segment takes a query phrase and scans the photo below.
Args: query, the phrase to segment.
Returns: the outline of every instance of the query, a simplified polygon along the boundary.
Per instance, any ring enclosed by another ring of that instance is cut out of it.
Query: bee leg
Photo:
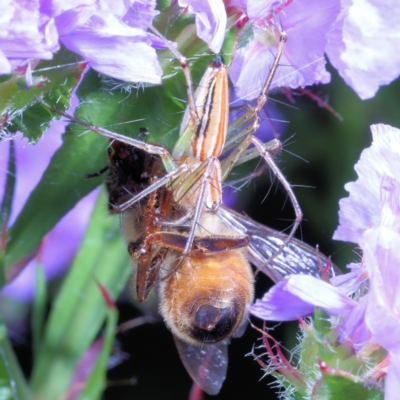
[[[150,194],[158,190],[163,187],[167,186],[175,179],[181,175],[188,170],[188,166],[185,164],[183,164],[178,167],[170,172],[166,175],[156,180],[149,186],[145,189],[138,193],[134,195],[133,194],[131,199],[122,204],[115,205],[116,212],[122,212],[126,210],[136,203]]]
[[[164,248],[159,249],[155,255],[151,251],[147,251],[144,247],[144,241],[140,239],[138,241],[129,243],[128,247],[128,251],[137,264],[136,269],[136,275],[133,280],[134,282],[134,290],[136,299],[141,302],[145,302],[147,300],[150,290],[154,285],[160,269],[168,249]]]
[[[245,247],[249,245],[249,238],[246,236],[231,237],[231,236],[215,236],[201,237],[195,237],[193,243],[192,249],[197,252],[207,254],[236,249]],[[162,247],[171,249],[178,252],[183,253],[187,242],[187,235],[174,232],[167,232],[163,231],[152,234],[149,238],[153,243],[160,244]]]

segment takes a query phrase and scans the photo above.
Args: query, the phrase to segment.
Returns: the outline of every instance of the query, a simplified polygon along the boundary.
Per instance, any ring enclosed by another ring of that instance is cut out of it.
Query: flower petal
[[[118,79],[134,82],[147,82],[156,84],[161,82],[162,71],[157,60],[157,56],[155,50],[148,44],[147,35],[143,30],[136,28],[132,28],[122,23],[114,16],[105,12],[98,12],[89,19],[85,25],[69,34],[61,37],[60,39],[67,48],[81,55],[90,62],[91,67],[102,73]]]
[[[373,136],[373,142],[370,148],[363,151],[358,162],[355,167],[358,177],[357,181],[349,183],[345,185],[346,190],[350,193],[349,197],[340,200],[339,222],[340,224],[332,237],[336,240],[340,240],[358,243],[361,235],[368,228],[375,228],[386,222],[382,219],[381,206],[381,185],[384,175],[394,178],[398,177],[400,169],[400,130],[384,124],[370,126]]]
[[[341,292],[347,295],[350,295],[356,292],[359,288],[360,284],[368,278],[368,275],[366,274],[362,264],[354,263],[348,265],[347,268],[351,269],[351,272],[344,274],[337,275],[329,279],[332,285],[341,289]]]
[[[58,14],[55,18],[57,29],[60,36],[64,36],[70,34],[75,30],[81,28],[90,18],[93,14],[99,10],[98,4],[97,6],[93,1],[87,4],[78,4],[73,8],[71,3],[69,6],[70,8],[61,12],[61,9]]]
[[[325,67],[324,51],[327,44],[326,35],[339,14],[341,4],[338,0],[326,2],[315,0],[299,0],[288,5],[279,15],[283,29],[287,32],[288,40],[278,69],[272,83],[271,88],[287,86],[293,88],[302,87],[316,83],[326,83],[330,82],[330,76]],[[264,2],[263,6],[248,6],[250,19],[255,27],[255,37],[243,48],[238,50],[235,56],[230,73],[231,78],[234,83],[238,96],[247,100],[255,98],[259,93],[261,86],[266,79],[275,57],[279,37],[279,33],[273,24],[267,25],[266,18],[271,11],[271,7],[277,8],[281,4]]]
[[[385,382],[385,400],[397,400],[399,396],[400,390],[400,357],[399,353],[395,354],[390,353],[390,363],[386,377]]]
[[[362,297],[350,312],[346,315],[344,317],[340,324],[339,329],[340,334],[339,338],[339,342],[345,342],[351,343],[354,349],[358,351],[363,347],[367,340],[371,339],[371,334],[365,322],[365,317],[366,309],[368,305],[367,297]]]
[[[227,18],[224,4],[222,0],[179,0],[178,2],[181,7],[187,7],[189,12],[196,15],[196,31],[198,36],[209,45],[210,49],[217,54],[220,50],[224,41]]]
[[[0,75],[5,74],[11,73],[12,70],[11,65],[9,61],[2,51],[0,49]]]
[[[400,45],[400,14],[397,0],[344,0],[343,5],[343,10],[340,17],[332,30],[328,35],[329,43],[327,49],[327,53],[332,64],[336,67],[346,83],[354,89],[361,99],[367,99],[373,97],[381,85],[386,85],[399,76],[400,72],[400,53],[398,49]]]
[[[364,253],[364,262],[369,272],[370,278],[370,289],[368,295],[368,306],[366,312],[366,322],[373,335],[372,339],[389,351],[400,352],[400,320],[399,316],[400,308],[400,275],[399,271],[400,259],[400,254],[398,250],[400,247],[400,234],[385,227],[381,227],[377,229],[371,229],[365,232],[360,243]]]
[[[335,314],[344,315],[356,305],[354,301],[341,292],[340,290],[325,282],[311,276],[303,275],[290,275],[274,286],[265,294],[261,300],[256,300],[255,304],[248,309],[250,313],[262,319],[276,321],[294,320],[311,314],[315,307],[320,307],[330,314]]]
[[[24,63],[26,60],[35,58],[42,59],[51,59],[54,52],[58,51],[58,36],[54,20],[41,12],[41,2],[37,0],[30,0],[8,1],[6,0],[1,9],[0,22],[1,29],[0,34],[0,50],[8,59],[19,60],[18,62],[14,62],[15,66]],[[5,68],[6,64],[2,63],[3,67],[0,71],[0,73],[8,73],[12,71]]]

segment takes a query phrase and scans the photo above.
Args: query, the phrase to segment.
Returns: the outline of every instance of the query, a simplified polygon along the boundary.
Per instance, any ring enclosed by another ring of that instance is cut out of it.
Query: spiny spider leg
[[[187,58],[182,55],[174,46],[170,44],[168,40],[154,27],[150,25],[150,30],[163,41],[179,62],[182,68],[185,77],[186,83],[186,87],[188,99],[188,104],[189,110],[193,125],[198,125],[199,122],[194,95],[193,86],[193,82],[192,77]]]
[[[273,139],[265,144],[254,136],[260,125],[260,118],[259,114],[266,102],[268,97],[268,91],[282,56],[287,40],[287,33],[280,27],[280,36],[278,50],[267,78],[257,99],[254,107],[250,109],[235,122],[236,129],[239,129],[250,121],[253,121],[239,133],[239,138],[243,138],[228,157],[222,162],[222,178],[225,179],[241,157],[250,144],[254,144],[262,158],[264,159],[274,174],[279,180],[286,191],[291,201],[295,214],[295,220],[291,230],[287,238],[276,253],[272,255],[265,263],[268,264],[281,253],[285,246],[290,242],[301,222],[303,215],[299,204],[290,184],[286,179],[274,160],[274,156],[278,153],[282,146],[281,142],[277,139]],[[233,140],[227,142],[229,148],[233,147]]]
[[[194,211],[195,210],[191,209],[182,217],[174,220],[172,221],[164,221],[160,222],[160,225],[164,227],[181,227],[181,228],[186,226],[187,222],[191,220],[192,219],[194,214]]]
[[[253,135],[251,138],[251,140],[254,145],[258,150],[268,165],[275,175],[279,180],[285,189],[291,201],[296,217],[291,230],[289,234],[279,250],[269,258],[266,262],[266,264],[270,263],[276,256],[278,256],[283,249],[290,242],[293,237],[303,218],[303,214],[300,206],[290,184],[285,177],[273,159],[266,145]],[[259,267],[257,271],[261,269],[263,267]]]
[[[163,177],[157,180],[147,188],[141,191],[141,192],[134,196],[126,202],[120,205],[112,205],[118,212],[122,212],[126,210],[134,204],[144,198],[151,193],[164,186],[166,186],[183,173],[187,171],[189,167],[185,164],[180,165],[180,166],[173,170]]]
[[[125,136],[108,130],[88,123],[80,120],[69,114],[61,111],[51,106],[46,103],[41,99],[37,97],[37,100],[45,106],[58,114],[63,116],[70,121],[80,125],[98,134],[106,137],[110,139],[114,139],[144,151],[144,152],[160,156],[163,163],[168,173],[177,167],[174,159],[170,153],[164,147],[149,144],[142,141]]]
[[[211,190],[211,182],[213,171],[215,171],[215,164],[219,163],[218,158],[212,157],[209,163],[206,171],[201,180],[199,196],[197,202],[193,218],[194,224],[191,230],[190,230],[185,248],[182,255],[189,255],[195,236],[196,229],[198,224],[200,220],[200,216],[203,209],[203,206],[208,189]]]

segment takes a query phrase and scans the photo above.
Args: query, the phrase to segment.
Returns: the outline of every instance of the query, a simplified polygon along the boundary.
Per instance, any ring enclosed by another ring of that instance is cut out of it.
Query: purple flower
[[[364,150],[355,168],[358,174],[358,181],[346,185],[346,189],[350,192],[350,196],[340,201],[340,225],[335,234],[336,239],[353,241],[359,244],[363,252],[363,262],[350,273],[332,280],[334,286],[311,277],[296,275],[289,276],[275,286],[249,309],[251,313],[264,319],[283,320],[299,318],[311,314],[315,305],[333,316],[342,318],[338,320],[339,341],[351,343],[357,351],[369,343],[377,343],[388,352],[390,359],[385,382],[385,399],[395,399],[400,389],[400,317],[400,268],[400,187],[400,130],[383,124],[372,126],[373,142],[369,149]],[[368,276],[369,289],[367,293],[361,292],[357,295],[358,301],[352,300],[347,296]],[[283,307],[289,303],[291,307]]]
[[[162,71],[158,62],[155,50],[152,46],[152,36],[145,31],[152,22],[152,18],[159,12],[154,11],[155,1],[137,2],[133,3],[134,11],[131,7],[132,2],[102,0],[98,1],[78,2],[74,4],[61,2],[52,4],[57,8],[50,11],[55,18],[57,28],[61,42],[70,50],[80,54],[85,60],[89,61],[90,66],[103,74],[123,80],[137,82],[161,83]]]
[[[383,219],[381,199],[381,184],[385,175],[389,177],[395,178],[399,176],[400,166],[400,146],[399,142],[400,130],[384,124],[371,125],[373,141],[372,146],[362,152],[359,162],[355,165],[355,169],[359,177],[357,181],[346,184],[345,188],[351,195],[347,198],[340,200],[339,226],[332,237],[336,240],[340,240],[358,243],[362,234],[369,228],[376,228],[386,223]]]
[[[399,307],[400,301],[400,275],[399,271],[400,259],[399,249],[400,243],[400,237],[399,230],[394,231],[385,227],[368,230],[363,236],[361,242],[366,266],[370,274],[370,286],[367,298],[368,303],[365,313],[365,323],[372,335],[371,341],[378,343],[389,352],[390,359],[385,386],[385,399],[396,399],[400,388],[400,345],[399,341],[400,329]],[[394,196],[389,201],[396,204],[398,209],[399,199],[400,182],[397,181],[395,190],[390,193]],[[390,207],[388,203],[385,207]],[[397,220],[400,216],[398,212]]]
[[[373,334],[373,339],[379,339],[379,343],[383,345],[386,349],[398,352],[400,349],[400,344],[398,340],[400,332],[399,306],[400,294],[400,275],[398,268],[400,257],[398,250],[400,243],[400,234],[385,227],[369,230],[363,237],[362,243],[364,250],[364,262],[370,273],[370,286],[368,296],[369,305],[366,310],[366,322]]]
[[[354,307],[356,303],[346,295],[342,293],[335,287],[314,277],[305,275],[291,275],[286,277],[267,292],[261,300],[256,300],[255,304],[250,307],[249,311],[254,315],[265,320],[278,321],[294,320],[312,314],[315,307],[319,307],[332,314],[345,314]]]
[[[14,65],[18,65],[30,59],[51,59],[53,53],[59,49],[58,41],[70,50],[80,54],[97,71],[118,79],[135,82],[161,83],[162,71],[153,45],[155,41],[153,35],[146,32],[154,16],[159,13],[155,10],[155,1],[134,1],[80,0],[67,3],[55,0],[25,1],[13,1],[5,10],[3,28],[4,36],[0,42],[0,74],[9,73]]]
[[[190,13],[195,14],[197,36],[207,43],[213,52],[218,53],[222,46],[225,36],[225,32],[227,20],[227,17],[223,1],[221,0],[179,0],[178,2],[181,7],[187,7],[189,12]]]
[[[10,3],[5,9],[2,26],[4,34],[0,41],[0,74],[10,73],[14,67],[33,59],[51,59],[61,43],[70,50],[81,55],[96,70],[106,75],[122,80],[133,82],[161,83],[162,70],[158,62],[155,48],[165,48],[164,42],[146,30],[152,25],[153,18],[159,13],[155,10],[156,0],[115,0],[77,0],[67,3],[55,0],[44,0],[28,1],[18,0]],[[216,1],[181,1],[180,5],[195,15],[198,36],[206,42],[215,53],[221,49],[225,34],[227,16],[222,0]]]
[[[5,0],[2,2],[0,22],[1,29],[0,36],[0,75],[11,73],[12,69],[24,63],[30,59],[51,59],[53,54],[59,49],[58,36],[54,19],[46,15],[41,12],[42,2],[38,0],[23,0],[17,1]]]
[[[336,67],[346,83],[354,89],[361,99],[367,99],[373,97],[381,85],[387,85],[400,75],[400,54],[398,50],[400,43],[400,33],[399,3],[395,0],[384,1],[374,0],[358,1],[342,0],[342,12],[334,27],[328,35],[328,44],[326,51],[332,64]]]
[[[330,76],[325,67],[324,51],[327,44],[327,33],[334,23],[340,12],[340,0],[325,2],[315,0],[300,0],[295,2],[248,2],[245,10],[253,26],[254,37],[246,46],[238,50],[235,56],[230,74],[239,97],[249,100],[254,98],[258,95],[261,85],[265,80],[274,60],[280,35],[276,20],[273,19],[272,12],[278,13],[278,17],[282,27],[288,33],[288,39],[279,67],[270,88],[286,86],[293,88],[302,87],[316,83],[326,83],[330,82]]]

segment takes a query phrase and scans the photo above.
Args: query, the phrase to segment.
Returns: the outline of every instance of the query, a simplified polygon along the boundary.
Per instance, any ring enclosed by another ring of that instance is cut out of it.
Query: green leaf
[[[48,110],[44,108],[42,104],[38,103],[36,97],[42,97],[46,102],[57,103],[59,108],[65,110],[69,107],[70,98],[74,89],[79,81],[86,64],[82,63],[77,55],[62,48],[51,61],[41,61],[33,72],[33,85],[29,88],[21,82],[24,76],[21,72],[15,72],[10,78],[0,84],[0,113],[4,116],[6,116],[8,128],[11,132],[21,131],[28,138],[31,143],[36,143],[46,130],[55,116]]]
[[[282,387],[282,389],[278,392],[284,392],[286,396],[282,398],[293,400],[302,400],[305,398],[306,394],[304,390],[295,390],[299,388],[292,385],[292,383],[285,379],[277,372],[271,372],[271,376],[275,377],[277,382],[276,387]]]
[[[124,287],[131,271],[129,256],[126,250],[126,246],[120,233],[119,218],[110,218],[105,215],[107,201],[103,193],[97,204],[82,245],[55,301],[47,324],[43,342],[40,348],[39,356],[34,366],[31,383],[36,398],[47,399],[60,399],[66,390],[77,365],[83,354],[95,338],[106,316],[106,305],[97,285],[96,281],[100,282],[115,300]]]
[[[107,141],[95,134],[83,135],[81,130],[68,130],[63,136],[63,144],[53,156],[49,165],[37,186],[32,192],[25,205],[8,233],[8,240],[6,258],[6,267],[11,266],[36,248],[40,243],[44,235],[49,232],[64,215],[74,207],[76,203],[100,184],[101,179],[90,179],[85,181],[83,177],[86,173],[96,171],[107,164],[106,151]]]
[[[33,347],[34,358],[36,359],[38,356],[40,342],[43,334],[47,300],[46,279],[44,272],[43,266],[38,263],[36,267],[36,287],[35,296],[33,304],[32,315],[32,325]]]
[[[98,358],[94,369],[89,379],[83,392],[78,399],[82,400],[90,400],[100,398],[102,392],[106,386],[106,379],[107,363],[112,349],[118,318],[118,314],[117,309],[113,308],[109,309],[104,336],[103,346]]]
[[[0,211],[0,222],[1,226],[6,225],[11,214],[12,202],[14,197],[16,180],[16,170],[15,149],[15,145],[13,140],[9,140],[9,152],[7,170],[5,187]]]
[[[303,324],[304,333],[305,333],[301,346],[301,359],[300,368],[306,375],[312,369],[319,372],[319,367],[316,361],[319,358],[332,368],[336,367],[346,371],[360,370],[363,366],[363,361],[357,357],[351,347],[346,342],[338,344],[338,332],[330,327],[328,328],[329,320],[323,311],[317,308],[315,311],[313,323],[307,325]]]
[[[363,399],[374,400],[383,398],[381,390],[372,388],[369,382],[365,382],[363,377],[368,373],[370,367],[382,361],[386,354],[382,348],[370,353],[367,360],[354,353],[353,347],[347,342],[340,343],[338,339],[338,330],[332,328],[324,312],[316,308],[314,315],[314,323],[308,324],[303,324],[304,334],[301,344],[301,356],[299,364],[298,362],[300,372],[305,376],[316,377],[323,376],[313,383],[309,378],[310,389],[314,395],[313,399],[328,400],[339,400],[343,399],[343,393],[346,393],[346,398]],[[317,363],[319,359],[322,363]]]
[[[7,330],[2,320],[0,320],[0,398],[6,400],[6,399],[15,400],[25,400],[32,399],[26,382],[15,355],[7,337]]]
[[[0,210],[0,227],[1,231],[0,252],[0,288],[4,286],[5,282],[5,266],[6,244],[6,237],[3,237],[3,235],[7,235],[7,226],[8,220],[11,214],[12,202],[14,197],[16,181],[16,173],[15,150],[15,146],[13,141],[11,139],[9,146],[9,155],[7,169],[6,180],[3,197]]]
[[[179,124],[185,105],[170,99],[170,95],[165,92],[165,88],[160,86],[148,87],[142,92],[138,89],[133,89],[128,93],[118,90],[105,91],[104,86],[109,85],[117,85],[116,82],[105,82],[92,70],[85,77],[77,93],[81,103],[76,112],[77,118],[95,125],[132,137],[138,137],[140,127],[146,127],[151,131],[147,141],[156,143],[173,144],[177,136]],[[179,89],[174,91],[175,96],[180,96]],[[75,128],[80,129],[82,133],[82,128]]]

